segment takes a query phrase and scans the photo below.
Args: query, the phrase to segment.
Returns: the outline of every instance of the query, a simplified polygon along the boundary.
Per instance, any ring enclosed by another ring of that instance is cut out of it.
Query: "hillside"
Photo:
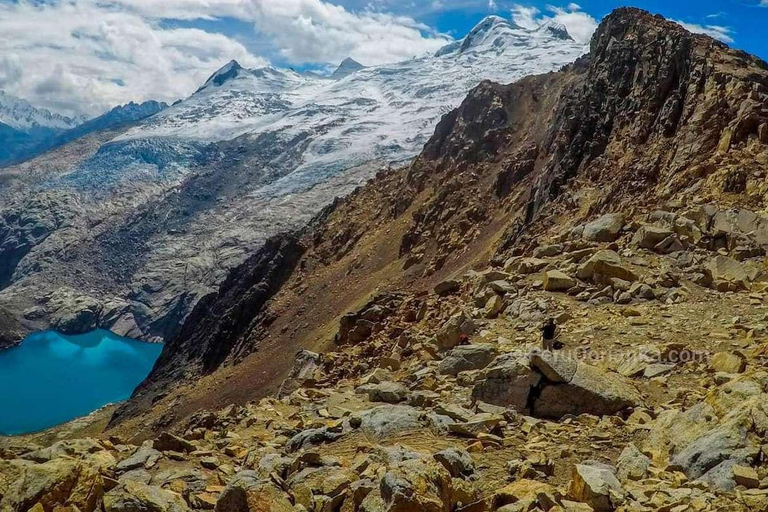
[[[104,432],[90,439],[75,435],[83,425],[0,443],[0,511],[75,507],[79,510],[354,511],[605,511],[768,510],[765,439],[768,434],[768,298],[766,180],[768,173],[768,64],[643,11],[623,7],[603,19],[586,56],[556,71],[527,77],[506,85],[484,81],[441,119],[419,156],[407,166],[383,170],[344,199],[335,200],[300,230],[276,235],[223,279],[220,288],[199,301],[132,399],[118,408]],[[541,351],[541,326],[554,319],[562,349]]]

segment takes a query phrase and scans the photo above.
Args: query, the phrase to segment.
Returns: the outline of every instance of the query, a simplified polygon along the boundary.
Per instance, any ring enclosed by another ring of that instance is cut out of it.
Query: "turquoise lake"
[[[27,337],[20,346],[0,352],[0,434],[13,435],[39,431],[87,414],[106,404],[128,399],[135,387],[147,376],[161,352],[162,345],[141,342],[115,335],[107,331],[99,330],[84,335],[68,336],[49,331],[34,333]]]

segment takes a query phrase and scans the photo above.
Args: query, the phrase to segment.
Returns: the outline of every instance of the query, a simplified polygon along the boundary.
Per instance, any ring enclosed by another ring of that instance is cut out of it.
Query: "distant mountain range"
[[[67,117],[42,108],[35,107],[26,101],[0,91],[0,166],[23,160],[57,147],[92,132],[111,128],[122,124],[134,122],[154,114],[167,107],[164,103],[149,101],[141,104],[131,103],[116,107],[100,116],[92,119]]]
[[[128,336],[159,340],[173,335],[199,299],[217,289],[229,272],[260,248],[271,235],[300,228],[337,197],[344,196],[388,166],[407,162],[419,153],[444,115],[460,104],[470,90],[485,80],[509,83],[529,75],[555,71],[586,53],[587,47],[572,40],[563,27],[552,24],[530,31],[494,15],[483,20],[465,37],[430,55],[398,63],[368,67],[347,58],[330,77],[271,67],[249,70],[232,61],[219,70],[188,98],[112,133],[99,130],[19,166],[0,169],[0,306],[15,313],[26,326],[76,332],[103,327]]]

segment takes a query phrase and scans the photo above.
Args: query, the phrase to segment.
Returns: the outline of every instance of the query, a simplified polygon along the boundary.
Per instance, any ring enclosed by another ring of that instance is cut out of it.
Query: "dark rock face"
[[[217,292],[202,298],[187,319],[176,336],[165,344],[163,351],[146,381],[135,391],[133,399],[118,410],[113,421],[117,421],[124,415],[130,415],[143,399],[152,397],[170,383],[187,375],[212,372],[237,352],[243,350],[252,351],[257,348],[251,345],[245,349],[242,344],[257,326],[260,319],[259,314],[266,303],[277,291],[293,270],[304,250],[295,236],[283,235],[269,239],[261,250],[232,272]]]
[[[16,320],[13,315],[2,308],[0,308],[0,350],[14,346],[21,342],[27,333],[26,329],[20,324]]]

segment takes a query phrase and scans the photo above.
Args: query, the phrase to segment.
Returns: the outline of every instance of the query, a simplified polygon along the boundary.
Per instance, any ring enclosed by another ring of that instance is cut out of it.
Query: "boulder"
[[[597,219],[584,225],[583,236],[586,240],[598,242],[612,242],[618,239],[624,224],[624,216],[619,213],[610,213],[604,215]]]
[[[576,281],[564,273],[558,270],[551,270],[544,273],[544,289],[547,291],[564,291],[568,290],[576,285]]]
[[[161,452],[153,448],[153,441],[146,441],[130,456],[117,464],[116,471],[118,474],[140,468],[151,468],[162,456]]]
[[[189,510],[187,504],[179,494],[170,491],[133,480],[128,480],[104,495],[104,512],[184,512]]]
[[[320,354],[306,350],[300,350],[295,357],[294,364],[288,377],[283,381],[278,392],[278,397],[284,397],[303,386],[312,386],[320,377],[320,365],[322,361],[322,357]]]
[[[460,336],[463,334],[467,335],[471,334],[475,331],[476,327],[475,323],[463,312],[459,312],[451,317],[439,330],[436,335],[436,341],[437,345],[440,350],[449,350],[458,345],[460,341]]]
[[[380,494],[385,506],[384,510],[405,512],[412,511],[431,511],[435,512],[453,510],[454,508],[451,477],[448,471],[440,464],[435,461],[428,461],[421,459],[414,459],[401,462],[385,473],[380,484]]]
[[[359,418],[361,423],[360,428],[365,434],[373,438],[380,439],[406,432],[422,428],[424,425],[421,420],[422,414],[418,409],[404,405],[384,405],[360,413]]]
[[[473,344],[471,345],[458,346],[452,349],[438,365],[438,373],[445,375],[456,375],[463,371],[483,369],[494,360],[498,352],[495,346],[490,344]]]
[[[580,266],[577,274],[580,279],[589,280],[601,283],[609,283],[611,278],[616,278],[631,282],[637,281],[638,277],[632,270],[623,266],[622,260],[618,253],[610,250],[601,250],[590,257],[585,263]]]
[[[366,384],[358,387],[355,391],[358,394],[368,394],[368,399],[372,402],[381,402],[393,404],[405,401],[408,396],[408,389],[402,384],[390,381],[376,384]]]
[[[475,466],[469,453],[460,449],[450,448],[434,454],[433,458],[445,467],[453,478],[465,478],[471,476],[475,471]]]
[[[642,398],[634,387],[618,375],[606,373],[596,367],[582,363],[577,363],[577,368],[570,381],[543,386],[539,396],[534,403],[533,415],[540,417],[558,419],[568,414],[578,415],[586,413],[598,416],[615,414],[629,407],[635,407],[642,404]]]
[[[449,295],[458,291],[461,287],[461,282],[457,280],[453,279],[449,279],[441,282],[437,284],[434,288],[435,293],[440,296],[444,296]]]
[[[527,410],[531,389],[539,384],[541,376],[530,368],[526,359],[510,354],[506,354],[496,358],[485,371],[483,379],[477,382],[473,388],[472,395],[473,399],[495,405],[512,407],[520,412]]]
[[[503,298],[498,295],[494,294],[488,300],[485,305],[484,310],[484,317],[489,319],[493,319],[497,317],[504,307],[504,302]]]
[[[537,258],[522,258],[515,261],[509,265],[508,270],[514,270],[522,274],[532,274],[542,270],[550,263],[546,260]]]
[[[632,243],[642,248],[650,250],[654,250],[654,248],[668,237],[672,235],[674,232],[666,228],[649,225],[644,225],[636,232],[633,238]]]
[[[189,441],[180,437],[164,431],[153,443],[153,449],[160,451],[169,451],[190,453],[196,449],[195,445]]]
[[[634,444],[630,443],[622,452],[617,461],[618,473],[618,478],[623,481],[630,480],[636,481],[645,478],[652,461],[638,449]]]
[[[719,255],[709,261],[704,268],[704,272],[709,281],[716,282],[725,282],[730,284],[736,289],[744,289],[748,288],[749,284],[756,276],[757,272],[746,264],[740,262],[726,256]]]
[[[270,481],[262,479],[257,472],[248,470],[236,474],[225,488],[215,505],[215,512],[294,512],[295,509],[285,493]]]
[[[747,360],[745,356],[738,352],[718,352],[711,358],[710,366],[714,371],[734,374],[743,373],[746,368]]]
[[[588,504],[596,512],[610,512],[616,509],[622,500],[625,492],[615,474],[608,466],[600,465],[577,464],[574,468],[568,494],[579,502]]]
[[[530,355],[531,366],[544,376],[544,378],[553,383],[565,383],[570,382],[575,374],[578,367],[578,362],[574,360],[550,351],[535,351]]]
[[[58,507],[74,507],[82,512],[93,512],[101,502],[104,491],[104,482],[97,470],[86,463],[66,458],[57,458],[41,464],[28,464],[20,475],[9,487],[0,501],[0,512],[12,512],[27,511],[38,503],[46,510],[52,510]]]

